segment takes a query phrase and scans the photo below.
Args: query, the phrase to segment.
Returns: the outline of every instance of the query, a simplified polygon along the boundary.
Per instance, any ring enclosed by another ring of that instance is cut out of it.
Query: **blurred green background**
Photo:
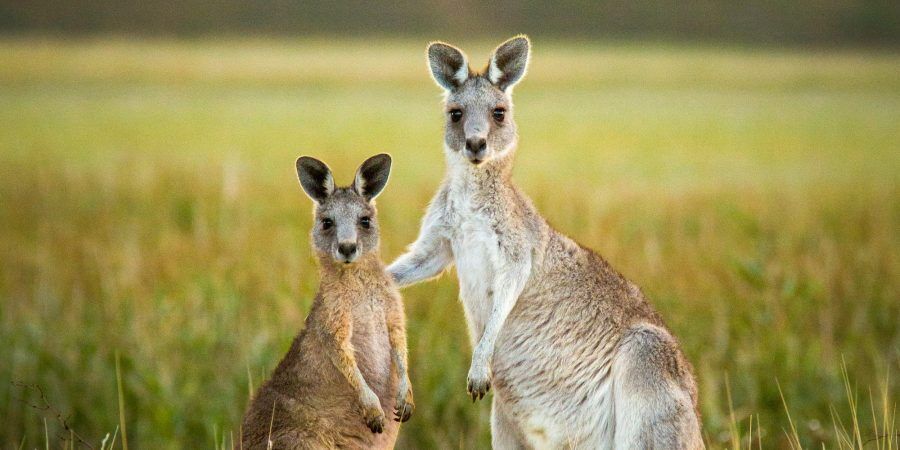
[[[900,44],[900,5],[894,0],[772,0],[756,2],[735,2],[719,0],[637,1],[609,0],[562,0],[550,2],[537,0],[486,2],[474,0],[369,1],[361,0],[257,0],[142,0],[6,0],[0,4],[0,26],[8,30],[53,32],[67,34],[117,33],[190,37],[208,35],[258,34],[288,36],[308,35],[343,36],[404,36],[455,38],[490,37],[527,32],[530,36],[593,39],[599,38],[746,42],[774,44],[895,46]]]
[[[451,39],[478,62],[512,33],[530,33],[534,47],[531,71],[516,91],[516,115],[521,137],[514,178],[555,227],[602,254],[646,292],[680,340],[696,369],[707,442],[713,448],[863,447],[897,448],[895,407],[900,394],[900,72],[896,2],[773,2],[757,7],[720,2],[652,3],[566,2],[553,8],[531,1],[490,7],[474,2],[403,4],[364,11],[366,3],[208,2],[66,2],[39,1],[0,3],[0,409],[0,447],[16,448],[93,446],[118,429],[122,410],[131,448],[229,448],[250,393],[279,361],[303,321],[318,283],[308,239],[312,207],[297,184],[292,161],[302,153],[322,158],[345,184],[364,157],[388,151],[396,158],[391,182],[379,201],[384,259],[391,260],[416,236],[419,220],[443,173],[441,95],[425,69],[424,50],[428,39]],[[404,290],[417,411],[401,431],[400,448],[485,448],[489,446],[489,402],[468,402],[464,388],[470,353],[454,274]],[[116,352],[121,361],[122,402],[117,398]]]

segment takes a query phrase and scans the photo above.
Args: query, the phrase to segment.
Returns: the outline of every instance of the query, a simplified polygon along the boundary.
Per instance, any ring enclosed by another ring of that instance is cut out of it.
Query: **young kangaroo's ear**
[[[331,171],[326,164],[314,158],[306,156],[300,156],[296,162],[296,167],[299,180],[302,187],[309,197],[317,203],[320,203],[334,192],[334,183]]]
[[[517,83],[526,73],[529,60],[530,48],[530,42],[526,35],[520,35],[508,40],[496,48],[490,59],[488,71],[488,79],[501,90],[506,91]]]
[[[392,160],[389,154],[378,154],[368,159],[361,165],[356,174],[353,185],[354,190],[368,201],[372,201],[383,190],[387,183],[390,172]]]
[[[430,70],[435,81],[444,89],[449,91],[461,86],[470,76],[468,61],[464,53],[460,50],[448,44],[440,42],[432,42],[428,47],[427,53]]]

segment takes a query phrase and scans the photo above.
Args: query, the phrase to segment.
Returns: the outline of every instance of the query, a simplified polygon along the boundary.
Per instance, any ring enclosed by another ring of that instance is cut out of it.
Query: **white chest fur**
[[[446,229],[453,253],[460,285],[460,298],[463,304],[473,344],[479,339],[492,308],[492,288],[495,270],[499,263],[498,237],[492,226],[490,219],[479,206],[473,204],[470,193],[462,189],[451,187],[447,199],[446,219],[449,225]]]

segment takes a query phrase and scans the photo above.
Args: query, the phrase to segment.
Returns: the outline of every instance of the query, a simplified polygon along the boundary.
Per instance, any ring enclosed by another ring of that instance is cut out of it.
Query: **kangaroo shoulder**
[[[452,215],[453,203],[450,199],[450,190],[445,180],[439,188],[429,203],[423,222],[431,227],[438,230],[447,226]]]
[[[433,197],[431,201],[431,207],[437,209],[442,209],[448,207],[448,201],[450,193],[450,189],[449,182],[445,180],[441,184]]]

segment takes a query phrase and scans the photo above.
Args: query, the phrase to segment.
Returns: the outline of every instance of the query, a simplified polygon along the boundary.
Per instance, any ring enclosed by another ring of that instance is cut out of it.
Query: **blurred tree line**
[[[186,36],[250,34],[271,35],[339,35],[356,36],[385,35],[438,36],[444,39],[504,35],[521,32],[548,37],[719,41],[773,44],[827,45],[878,45],[895,46],[900,43],[900,0],[770,0],[748,1],[718,0],[605,0],[509,1],[489,2],[469,0],[403,0],[391,2],[356,0],[65,0],[0,0],[0,32],[33,32],[61,34],[119,33]]]

